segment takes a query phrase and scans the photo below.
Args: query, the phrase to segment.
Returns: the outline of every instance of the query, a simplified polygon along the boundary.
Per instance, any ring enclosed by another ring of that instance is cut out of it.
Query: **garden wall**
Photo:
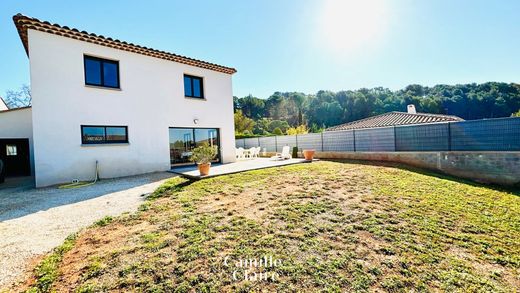
[[[401,163],[417,167],[436,171],[462,178],[468,179],[479,182],[503,185],[511,185],[520,184],[520,152],[317,152],[315,157],[325,159],[344,159],[393,162]]]

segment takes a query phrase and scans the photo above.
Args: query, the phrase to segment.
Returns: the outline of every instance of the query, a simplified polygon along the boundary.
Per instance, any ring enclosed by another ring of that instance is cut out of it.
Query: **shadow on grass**
[[[199,180],[180,178],[182,177],[177,177],[175,178],[170,180],[164,183],[159,187],[150,195],[147,198],[147,200],[153,200],[178,192],[182,191],[184,188]]]
[[[375,161],[360,160],[342,159],[321,159],[323,160],[341,163],[361,164],[365,165],[391,167],[399,169],[413,172],[442,179],[448,180],[473,186],[478,187],[483,187],[491,189],[502,192],[507,192],[519,197],[520,197],[520,183],[513,186],[504,186],[496,184],[488,184],[476,182],[469,179],[461,178],[446,174],[442,173],[439,171],[421,168],[400,163],[395,162]]]

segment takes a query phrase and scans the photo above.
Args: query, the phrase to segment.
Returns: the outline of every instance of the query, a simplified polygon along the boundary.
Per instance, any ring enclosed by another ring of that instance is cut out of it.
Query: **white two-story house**
[[[224,163],[235,161],[232,80],[235,69],[149,48],[43,21],[18,14],[13,19],[30,61],[30,79],[32,95],[32,109],[17,111],[25,115],[16,118],[23,123],[5,123],[6,119],[13,119],[17,112],[13,111],[0,112],[0,140],[27,139],[29,150],[16,150],[26,153],[38,187],[79,180],[93,180],[97,160],[100,178],[109,178],[168,170],[173,166],[190,163],[188,159],[193,148],[204,142],[218,146],[219,152],[217,160]],[[18,124],[32,126],[32,135],[16,135]]]

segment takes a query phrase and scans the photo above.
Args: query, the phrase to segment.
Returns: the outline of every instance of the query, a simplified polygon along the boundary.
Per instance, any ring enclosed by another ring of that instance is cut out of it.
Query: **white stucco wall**
[[[4,111],[9,109],[2,98],[0,96],[0,111]]]
[[[30,63],[33,110],[36,186],[45,186],[73,180],[93,180],[95,161],[99,162],[101,179],[170,169],[169,136],[169,127],[208,127],[220,129],[222,162],[231,162],[235,160],[232,85],[231,75],[119,50],[32,30],[29,30]],[[119,61],[121,91],[84,86],[83,54]],[[82,146],[80,125],[128,125],[129,144]],[[184,97],[183,74],[189,74],[203,77],[205,100],[189,99]],[[196,117],[199,121],[196,126],[193,121]]]
[[[30,156],[31,166],[31,171],[34,175],[34,152],[33,141],[32,118],[32,108],[24,108],[20,109],[5,111],[0,111],[0,139],[23,138],[29,139]]]

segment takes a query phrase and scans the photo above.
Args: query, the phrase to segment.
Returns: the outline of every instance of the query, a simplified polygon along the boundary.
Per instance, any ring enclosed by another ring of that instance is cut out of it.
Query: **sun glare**
[[[321,12],[319,15],[318,24],[319,29],[318,34],[318,38],[321,45],[337,53],[348,54],[358,51],[373,45],[382,38],[387,24],[387,6],[385,0],[325,0],[323,4]]]

